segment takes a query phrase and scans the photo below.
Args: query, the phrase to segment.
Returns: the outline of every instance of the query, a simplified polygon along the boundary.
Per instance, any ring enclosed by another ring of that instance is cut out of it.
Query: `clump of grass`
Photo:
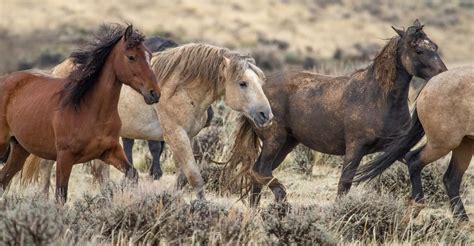
[[[8,199],[2,199],[0,202],[0,244],[5,245],[43,245],[55,243],[59,237],[60,239],[65,228],[64,221],[64,216],[62,216],[62,208],[59,207],[40,196],[35,196],[28,198],[17,196]]]
[[[442,159],[431,164],[423,169],[422,174],[422,179],[423,189],[426,200],[431,207],[440,207],[446,205],[448,205],[449,199],[446,193],[443,181],[443,177],[447,167],[448,159]],[[368,183],[369,187],[376,190],[380,193],[388,193],[398,198],[404,198],[409,197],[411,190],[411,185],[407,166],[402,163],[396,163],[381,175],[381,176]],[[465,190],[468,185],[469,175],[467,174],[461,186],[461,191]]]
[[[347,241],[372,240],[382,243],[387,239],[397,235],[400,230],[400,221],[404,213],[404,207],[402,202],[393,199],[391,196],[365,192],[359,193],[351,192],[350,194],[338,199],[327,211],[327,217],[330,221],[331,226],[335,232]]]
[[[327,230],[321,215],[321,210],[319,207],[315,206],[302,207],[294,209],[286,205],[276,204],[272,203],[260,213],[263,219],[263,226],[269,237],[269,241],[279,244],[287,245],[291,244],[302,245],[336,245],[336,241],[333,234]]]

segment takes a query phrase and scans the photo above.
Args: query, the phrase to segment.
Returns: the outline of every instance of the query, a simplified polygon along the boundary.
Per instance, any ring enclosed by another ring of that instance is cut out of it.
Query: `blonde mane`
[[[237,80],[242,77],[246,69],[251,68],[263,81],[265,78],[263,72],[254,65],[254,61],[251,57],[242,55],[224,48],[203,44],[198,44],[193,43],[166,50],[162,52],[154,53],[151,62],[157,79],[162,85],[166,84],[167,80],[174,74],[179,76],[181,83],[186,84],[195,81],[199,81],[204,84],[203,86],[211,90],[215,93],[218,85],[226,78],[232,80]],[[225,64],[224,58],[230,59],[230,63],[226,74],[222,74],[226,63]]]

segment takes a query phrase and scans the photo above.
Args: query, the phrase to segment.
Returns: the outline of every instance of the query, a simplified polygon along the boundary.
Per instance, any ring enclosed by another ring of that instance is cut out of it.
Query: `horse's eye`
[[[127,56],[130,62],[131,61],[135,61],[135,57],[133,56]]]
[[[419,55],[423,54],[423,51],[421,50],[416,50],[416,53]]]
[[[239,84],[239,85],[241,88],[245,88],[249,85],[246,84],[248,83],[244,81],[240,81]]]

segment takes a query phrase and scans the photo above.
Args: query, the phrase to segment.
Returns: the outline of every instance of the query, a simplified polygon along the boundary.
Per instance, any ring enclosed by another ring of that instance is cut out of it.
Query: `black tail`
[[[384,153],[380,155],[375,159],[371,161],[359,169],[354,179],[354,183],[359,183],[364,181],[371,180],[384,172],[388,168],[396,161],[404,157],[410,150],[414,146],[421,140],[424,135],[424,130],[418,117],[416,108],[412,116],[412,120],[410,128],[406,133],[399,136],[393,140],[387,148],[386,146]]]

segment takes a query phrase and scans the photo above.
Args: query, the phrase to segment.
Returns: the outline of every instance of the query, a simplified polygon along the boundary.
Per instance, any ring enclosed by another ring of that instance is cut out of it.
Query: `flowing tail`
[[[22,186],[26,186],[30,184],[37,183],[39,179],[40,164],[43,159],[39,157],[34,155],[30,155],[27,159],[21,172],[21,176],[20,183]]]
[[[261,146],[259,138],[252,127],[252,123],[246,118],[242,116],[239,121],[238,130],[236,134],[235,143],[232,150],[230,159],[226,163],[220,178],[220,184],[223,189],[231,192],[235,192],[237,183],[240,183],[240,189],[242,197],[246,195],[250,189],[251,184],[251,180],[255,178],[255,175],[253,171],[253,167],[260,152]]]
[[[396,161],[404,157],[423,137],[425,133],[422,125],[418,117],[416,108],[412,116],[412,122],[410,128],[406,133],[399,136],[393,140],[388,147],[386,147],[384,152],[375,159],[371,161],[359,169],[354,179],[355,184],[373,179],[384,172],[388,168]]]

